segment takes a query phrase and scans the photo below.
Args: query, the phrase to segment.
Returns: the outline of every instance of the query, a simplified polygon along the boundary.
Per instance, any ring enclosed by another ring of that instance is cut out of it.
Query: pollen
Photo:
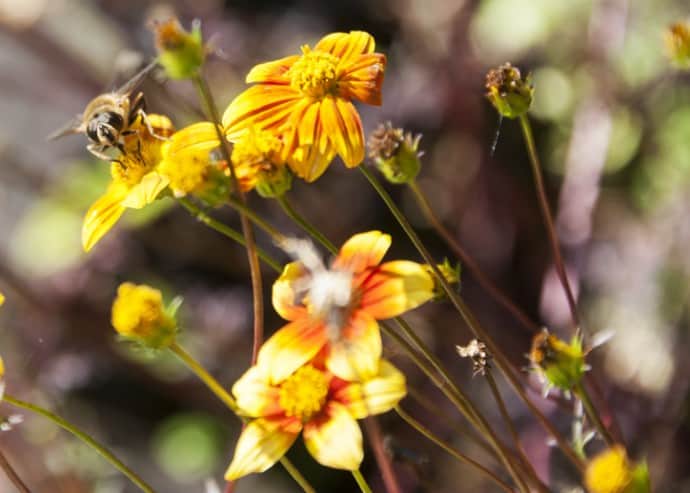
[[[303,422],[307,422],[317,413],[322,409],[327,399],[329,387],[329,377],[323,372],[310,365],[305,365],[299,369],[281,384],[279,402],[281,407],[287,416],[299,418]]]
[[[316,98],[322,97],[330,93],[334,93],[337,88],[337,67],[339,62],[339,58],[329,53],[310,51],[312,50],[306,45],[302,47],[303,54],[290,69],[288,74],[291,80],[291,86],[305,95]]]
[[[206,184],[209,170],[209,156],[207,152],[205,153],[191,153],[179,156],[179,159],[164,159],[161,163],[158,171],[169,179],[169,185],[176,195],[185,195],[199,190]]]
[[[248,169],[267,171],[273,168],[282,147],[282,141],[271,133],[250,127],[234,145],[231,158],[233,165],[237,168],[250,168]]]

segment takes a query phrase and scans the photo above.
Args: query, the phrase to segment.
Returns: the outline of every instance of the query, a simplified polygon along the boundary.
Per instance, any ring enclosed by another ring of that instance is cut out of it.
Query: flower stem
[[[228,198],[228,204],[239,212],[247,217],[258,227],[268,234],[275,243],[280,244],[283,239],[286,237],[265,220],[244,203],[233,197]]]
[[[593,404],[588,392],[583,384],[579,383],[574,389],[574,393],[581,401],[584,407],[585,413],[595,426],[602,437],[610,447],[617,443],[601,419]]]
[[[20,493],[31,493],[31,491],[18,474],[14,469],[2,452],[0,450],[0,468],[2,468],[5,473],[10,481]]]
[[[241,233],[230,227],[214,219],[188,199],[179,197],[178,202],[197,219],[204,224],[212,229],[229,238],[241,245],[246,247],[246,242]],[[257,253],[260,259],[275,271],[280,273],[281,269],[280,264],[262,249],[257,247]]]
[[[527,396],[518,378],[514,374],[510,363],[480,324],[469,308],[448,282],[439,270],[433,258],[421,241],[409,222],[396,205],[393,200],[373,173],[363,166],[359,166],[360,170],[380,196],[425,261],[429,266],[440,285],[476,338],[484,342],[494,358],[497,364],[517,393],[542,425],[554,438],[564,453],[579,470],[584,470],[584,464],[574,452],[568,442],[555,428]]]
[[[252,225],[245,212],[240,211],[240,217],[243,235],[245,239],[252,286],[253,312],[254,319],[253,334],[252,363],[256,361],[259,349],[263,341],[264,323],[264,314],[262,280],[258,254]],[[231,154],[228,142],[220,128],[221,120],[211,91],[205,79],[198,73],[193,79],[198,90],[201,99],[206,106],[219,139],[221,151],[231,173],[232,182],[240,204],[245,205],[246,201],[236,176],[231,160]]]
[[[564,261],[560,250],[559,243],[554,222],[547,199],[538,156],[530,123],[526,114],[522,114],[519,118],[534,178],[537,194],[544,223],[547,231],[556,269],[567,298],[572,320],[576,328],[579,327],[579,318],[575,299],[568,280]]]
[[[375,458],[379,467],[387,493],[403,493],[398,481],[389,456],[386,452],[379,423],[374,416],[369,416],[364,421],[365,428],[370,445],[373,450]]]
[[[352,475],[357,483],[361,492],[364,493],[372,493],[371,489],[362,475],[358,468],[357,470],[352,471]]]
[[[448,453],[456,459],[473,467],[500,486],[505,492],[513,493],[512,487],[499,478],[497,475],[478,462],[458,451],[430,431],[404,411],[400,406],[395,406],[396,413],[408,424],[421,434]]]
[[[473,257],[471,257],[443,224],[435,213],[428,199],[422,190],[416,182],[412,181],[408,185],[420,209],[427,220],[462,262],[463,268],[467,268],[472,274],[479,284],[488,292],[491,297],[508,311],[526,328],[533,332],[539,331],[539,325],[535,322],[502,291],[483,271]]]
[[[234,414],[244,421],[242,417],[237,414],[237,406],[235,400],[230,394],[201,364],[183,348],[178,343],[174,343],[170,346],[170,350],[181,359],[184,364],[204,382],[207,386]],[[280,463],[294,480],[298,483],[305,493],[315,493],[314,489],[295,467],[286,457],[281,457]]]
[[[90,436],[68,421],[41,407],[15,398],[5,393],[2,401],[19,408],[22,408],[45,417],[56,425],[75,436],[94,450],[128,478],[143,492],[150,493],[154,492],[153,488],[122,462],[112,453]]]
[[[295,210],[285,195],[284,195],[276,199],[285,213],[300,227],[333,254],[337,253],[337,249],[333,243],[314,226]]]

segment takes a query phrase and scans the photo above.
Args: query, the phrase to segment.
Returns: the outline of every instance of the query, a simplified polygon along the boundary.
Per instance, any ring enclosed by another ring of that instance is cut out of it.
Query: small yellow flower
[[[277,197],[281,196],[291,188],[291,175],[281,155],[283,145],[281,140],[272,133],[250,126],[236,141],[233,148],[231,159],[234,170],[243,190],[247,191],[255,188],[260,195],[267,198]]]
[[[4,395],[5,387],[4,374],[5,376],[5,369],[4,362],[1,356],[0,357],[0,403],[2,400]]]
[[[690,23],[686,22],[678,22],[673,24],[665,31],[664,36],[667,54],[673,64],[679,68],[686,69],[690,68]]]
[[[196,75],[204,62],[206,50],[203,44],[200,25],[199,21],[193,23],[191,32],[184,31],[177,18],[171,18],[163,22],[153,21],[150,27],[154,33],[156,48],[158,52],[158,62],[165,70],[169,78],[176,79],[183,79],[190,78]]]
[[[4,294],[0,292],[0,305],[1,307],[4,303],[5,301],[5,297]]]
[[[119,286],[116,298],[113,303],[111,320],[114,328],[121,336],[139,342],[148,347],[155,348],[167,347],[174,342],[177,326],[175,319],[168,313],[163,305],[162,295],[160,291],[146,285],[137,285],[127,282]]]
[[[552,334],[544,328],[541,332],[534,336],[529,357],[533,367],[542,377],[546,383],[546,390],[555,387],[565,391],[569,391],[579,384],[588,367],[585,361],[586,353],[583,349],[581,336],[575,335],[569,344]]]
[[[364,158],[364,138],[361,120],[351,100],[357,100],[374,105],[381,105],[381,90],[386,62],[385,55],[374,52],[375,44],[373,37],[365,32],[353,31],[349,33],[332,33],[322,38],[313,49],[304,45],[301,54],[287,57],[255,66],[247,76],[246,82],[258,84],[240,94],[225,111],[222,120],[228,138],[234,143],[246,128],[253,126],[272,131],[284,137],[283,159],[298,176],[310,182],[316,180],[326,169],[337,152],[348,167],[357,167]]]
[[[632,480],[632,474],[625,449],[621,445],[617,445],[597,455],[588,463],[585,475],[585,483],[587,488],[590,493],[623,493]]]
[[[233,390],[240,413],[252,419],[239,437],[233,459],[225,475],[226,480],[234,480],[251,473],[258,473],[267,470],[283,456],[302,433],[307,450],[322,465],[338,469],[357,470],[363,460],[362,434],[356,420],[388,411],[398,403],[406,394],[405,376],[387,361],[382,360],[377,373],[358,383],[348,382],[333,375],[324,369],[318,358],[295,370],[278,381],[271,381],[260,367],[254,365],[234,384]]]

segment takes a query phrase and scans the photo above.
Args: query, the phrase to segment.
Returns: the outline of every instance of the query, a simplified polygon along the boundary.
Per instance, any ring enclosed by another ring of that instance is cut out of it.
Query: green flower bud
[[[664,35],[667,54],[674,66],[683,69],[690,69],[690,23],[686,22],[678,22],[669,26]]]
[[[292,181],[292,174],[287,166],[274,166],[268,171],[263,171],[258,175],[255,187],[258,194],[265,198],[279,198],[291,189]]]
[[[391,122],[381,124],[371,135],[368,142],[369,157],[373,159],[377,167],[388,181],[395,184],[404,184],[413,181],[421,169],[420,153],[418,149],[421,134],[414,137],[409,133],[405,134],[402,128],[393,128]]]
[[[206,49],[203,43],[199,21],[193,22],[191,32],[185,31],[175,17],[163,22],[152,22],[151,27],[154,33],[159,64],[165,69],[167,75],[172,79],[189,79],[197,74],[205,59]]]
[[[460,285],[461,271],[461,265],[459,262],[454,265],[446,258],[444,258],[443,262],[435,265],[436,266],[448,284],[453,285]],[[425,264],[425,267],[428,271],[434,280],[434,299],[438,300],[446,298],[446,293],[439,281],[434,274],[431,265]]]
[[[486,96],[501,115],[505,117],[513,119],[524,115],[528,110],[531,104],[533,95],[533,88],[529,75],[523,79],[519,70],[508,62],[496,68],[491,70],[487,73],[486,80],[486,86],[487,91]]]
[[[533,368],[541,374],[546,382],[548,388],[554,387],[567,392],[579,384],[588,367],[585,361],[586,354],[582,346],[582,338],[578,335],[574,336],[569,344],[551,334],[545,328],[534,337],[529,357]]]

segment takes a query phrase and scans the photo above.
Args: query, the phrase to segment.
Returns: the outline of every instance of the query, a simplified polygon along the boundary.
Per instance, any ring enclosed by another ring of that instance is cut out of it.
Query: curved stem
[[[403,493],[398,481],[390,459],[384,447],[383,437],[381,431],[380,426],[375,416],[369,416],[364,421],[365,428],[369,442],[380,470],[387,493]]]
[[[404,411],[399,406],[395,406],[395,411],[403,420],[428,439],[458,460],[471,466],[501,487],[505,491],[509,493],[513,493],[513,488],[502,480],[494,473],[481,464],[455,449],[430,431]]]
[[[595,426],[602,437],[610,448],[617,443],[606,426],[605,426],[592,402],[590,396],[582,383],[579,383],[574,390],[575,395],[580,399],[584,407],[585,413]]]
[[[286,237],[244,203],[233,197],[228,197],[228,204],[233,208],[248,218],[258,227],[270,236],[275,243],[279,244]]]
[[[39,406],[15,398],[5,393],[2,401],[19,408],[22,408],[45,417],[56,425],[75,436],[95,451],[126,476],[142,491],[148,493],[154,493],[153,488],[146,483],[143,479],[130,469],[112,453],[90,436],[68,421],[53,413]]]
[[[357,470],[352,471],[352,475],[357,483],[359,488],[362,493],[372,493],[371,489],[362,475],[358,468]]]
[[[246,242],[242,234],[230,227],[214,219],[188,199],[184,198],[180,198],[176,200],[198,220],[207,226],[241,245],[246,247]],[[262,249],[257,247],[257,253],[260,259],[275,271],[280,273],[281,269],[280,264]]]
[[[561,283],[565,292],[570,310],[572,319],[575,327],[579,327],[579,319],[576,302],[568,280],[565,265],[560,249],[555,226],[546,195],[541,169],[530,123],[526,114],[522,114],[519,118],[525,142],[527,149],[536,187],[537,194],[543,219],[547,231],[556,269]]]
[[[10,481],[20,493],[31,493],[31,491],[11,465],[3,453],[0,450],[0,468],[2,468]]]
[[[337,253],[337,249],[333,243],[314,226],[309,222],[300,214],[294,209],[288,199],[284,195],[276,199],[285,213],[306,232],[333,254]]]
[[[539,331],[539,325],[535,322],[502,291],[483,271],[477,262],[464,249],[443,224],[434,211],[427,197],[415,181],[411,181],[408,185],[420,209],[427,220],[462,262],[463,268],[467,268],[472,274],[479,284],[488,292],[491,297],[508,311],[526,328],[533,332]]]

